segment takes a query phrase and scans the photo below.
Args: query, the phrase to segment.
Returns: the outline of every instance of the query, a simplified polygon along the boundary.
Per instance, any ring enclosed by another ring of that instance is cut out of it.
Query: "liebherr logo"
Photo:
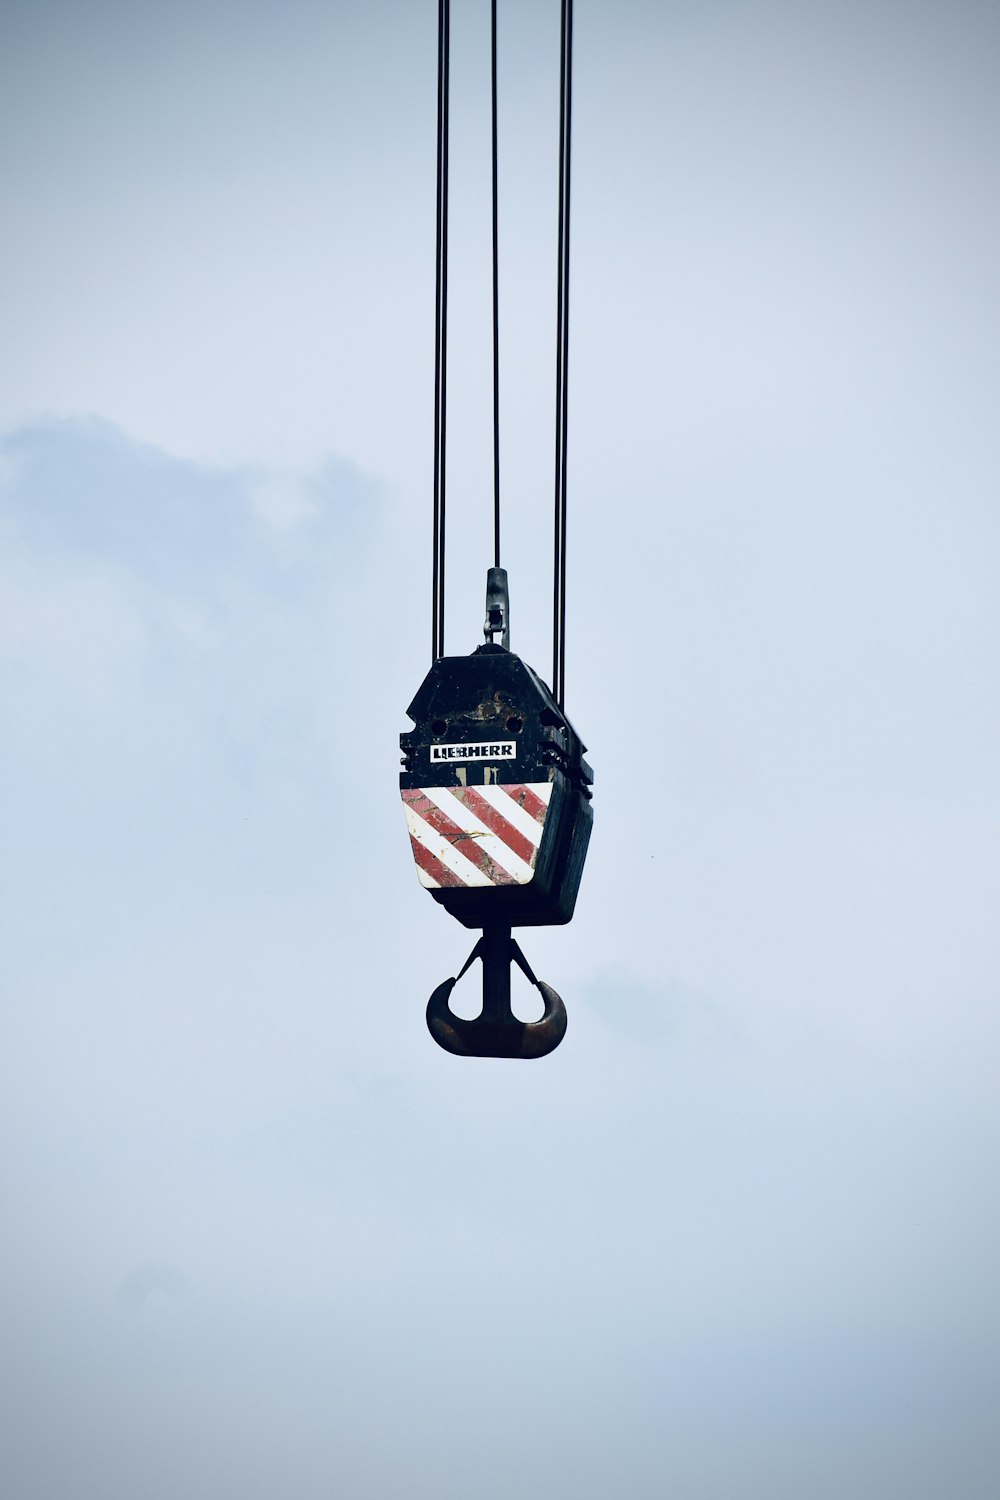
[[[467,744],[456,743],[448,744],[436,744],[430,746],[430,760],[432,764],[446,762],[472,762],[494,760],[506,760],[516,758],[516,740],[483,742]]]

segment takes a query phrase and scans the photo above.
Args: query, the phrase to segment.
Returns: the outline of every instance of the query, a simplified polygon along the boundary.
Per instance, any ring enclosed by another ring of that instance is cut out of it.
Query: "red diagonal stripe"
[[[529,866],[533,865],[536,849],[524,835],[511,824],[473,787],[457,788],[455,794],[483,822],[484,826],[497,836]]]
[[[540,823],[544,823],[548,807],[527,785],[506,785],[502,783],[498,783],[501,790],[512,797],[526,812]]]
[[[516,884],[514,877],[493,862],[474,837],[456,824],[419,789],[407,789],[402,792],[402,797],[419,817],[443,837],[483,872],[493,884]]]
[[[459,847],[459,852],[481,867],[487,874],[486,867],[478,857],[482,851],[469,834],[455,823],[419,789],[409,789],[402,792],[403,798],[418,816],[446,839],[454,846]],[[471,848],[463,847],[471,844]]]
[[[410,837],[415,861],[420,868],[444,887],[464,887],[464,882],[451,870],[440,861],[411,834]]]

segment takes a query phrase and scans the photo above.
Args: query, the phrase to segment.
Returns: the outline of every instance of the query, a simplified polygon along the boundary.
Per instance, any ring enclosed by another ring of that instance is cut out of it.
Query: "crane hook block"
[[[419,881],[461,924],[473,929],[500,923],[510,927],[565,924],[573,915],[592,827],[592,772],[584,757],[584,745],[546,686],[526,662],[490,639],[468,656],[436,659],[407,711],[416,728],[401,735],[402,765],[400,789]],[[505,575],[501,616],[499,570],[492,570],[488,591],[487,633],[507,626]]]
[[[592,827],[592,773],[584,757],[585,747],[545,683],[509,647],[509,609],[506,572],[498,567],[489,569],[484,643],[467,657],[437,657],[409,707],[414,728],[402,734],[401,795],[419,881],[463,926],[484,930],[458,978],[479,958],[483,968],[483,1009],[474,1021],[457,1016],[447,1002],[458,979],[448,979],[434,990],[427,1008],[427,1026],[439,1047],[461,1056],[536,1058],[555,1050],[566,1031],[566,1011],[558,992],[534,976],[511,933],[512,927],[566,924],[573,916]],[[510,963],[517,963],[542,997],[545,1012],[537,1022],[520,1022],[510,1007]]]

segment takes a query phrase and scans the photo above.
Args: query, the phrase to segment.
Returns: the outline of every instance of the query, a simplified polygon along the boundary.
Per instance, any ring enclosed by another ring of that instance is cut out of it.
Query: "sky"
[[[436,5],[420,3],[0,1],[0,974],[4,1043],[0,1058],[0,1489],[13,1500],[425,1500],[843,1500],[992,1500],[1000,1488],[1000,1211],[997,1206],[1000,797],[998,402],[1000,395],[1000,11],[972,0],[575,5],[567,704],[595,770],[594,832],[574,924],[520,934],[531,966],[565,998],[570,1027],[558,1052],[531,1064],[451,1058],[425,1032],[425,1000],[465,960],[471,937],[418,887],[396,789],[399,732],[429,661],[432,443]],[[554,388],[558,5],[500,0],[501,477],[514,649],[548,677]],[[463,655],[481,639],[492,486],[488,8],[482,0],[453,0],[447,651]],[[475,973],[454,1000],[475,1014]]]

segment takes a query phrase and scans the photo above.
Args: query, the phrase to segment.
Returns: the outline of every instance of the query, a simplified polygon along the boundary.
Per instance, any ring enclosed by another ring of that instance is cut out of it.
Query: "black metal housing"
[[[485,643],[469,656],[436,659],[407,711],[416,728],[400,735],[402,756],[401,789],[551,782],[552,791],[532,880],[528,884],[469,889],[444,888],[431,890],[435,899],[468,928],[499,922],[512,926],[557,925],[569,922],[574,911],[592,826],[591,790],[594,775],[583,757],[585,747],[544,683],[524,661],[498,644]],[[494,745],[499,756],[465,762],[431,761],[433,746]],[[514,755],[499,755],[500,746],[515,743]]]

